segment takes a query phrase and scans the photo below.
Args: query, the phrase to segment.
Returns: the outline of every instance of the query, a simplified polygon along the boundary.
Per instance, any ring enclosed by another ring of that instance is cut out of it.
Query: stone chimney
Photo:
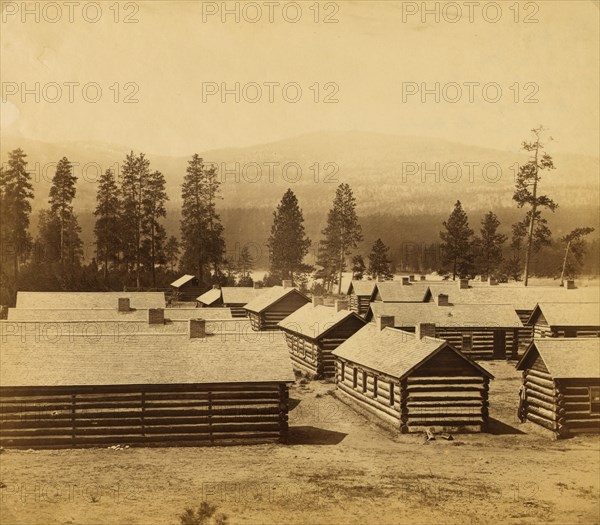
[[[496,278],[494,277],[489,277],[488,280],[488,285],[490,286],[494,286],[498,285],[498,282]]]
[[[148,324],[164,324],[164,308],[148,308]]]
[[[378,274],[376,281],[382,283],[380,282],[384,282],[384,280],[383,276],[379,275]]]
[[[323,297],[313,296],[312,299],[312,303],[313,307],[320,306],[324,305],[324,299]]]
[[[253,288],[256,289],[261,289],[262,287],[261,283],[259,282],[253,282]]]
[[[206,338],[206,319],[189,319],[188,324],[189,339],[200,338]]]
[[[334,300],[334,307],[336,311],[337,312],[348,309],[348,301],[339,299]]]
[[[130,298],[118,298],[118,311],[121,312],[127,312],[131,310],[130,305]]]
[[[438,294],[437,298],[436,299],[436,304],[439,306],[448,306],[449,304],[449,298],[447,294]]]
[[[425,281],[426,279],[426,275],[420,275],[420,279],[421,281]]]
[[[415,275],[409,275],[409,280],[410,282],[414,282],[415,280]]]
[[[418,323],[415,327],[415,334],[417,339],[421,339],[426,336],[431,337],[435,337],[435,329],[436,327],[434,323]]]
[[[566,283],[566,289],[571,290],[569,289],[574,289],[576,288],[574,280],[567,280]]]
[[[284,289],[288,289],[293,287],[292,282],[291,280],[283,280],[282,282],[282,286]]]
[[[458,283],[459,287],[459,289],[468,289],[469,287],[469,280],[467,279],[459,279]]]
[[[410,277],[404,277],[403,275],[402,280],[402,285],[409,285],[410,283]]]
[[[212,289],[216,289],[216,290],[220,289],[220,285],[218,284],[213,284],[212,287]]]
[[[382,316],[377,316],[376,321],[376,325],[379,331],[380,331],[387,327],[394,327],[395,320],[394,316],[388,316],[384,315]]]

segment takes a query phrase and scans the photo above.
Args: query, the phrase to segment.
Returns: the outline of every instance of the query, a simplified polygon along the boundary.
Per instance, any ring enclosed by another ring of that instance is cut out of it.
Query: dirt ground
[[[451,442],[439,438],[427,444],[422,435],[396,435],[372,423],[332,396],[334,384],[314,381],[293,386],[290,419],[291,444],[212,448],[96,449],[60,451],[4,451],[0,456],[1,505],[0,522],[4,525],[177,525],[183,508],[197,505],[204,500],[217,505],[228,517],[230,525],[421,524],[596,524],[600,522],[600,436],[587,436],[555,441],[532,424],[518,424],[515,414],[519,377],[512,364],[486,361],[483,365],[496,376],[490,391],[491,434],[457,434]]]

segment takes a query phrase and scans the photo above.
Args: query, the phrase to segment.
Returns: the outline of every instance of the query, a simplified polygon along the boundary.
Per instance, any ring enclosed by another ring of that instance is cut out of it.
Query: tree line
[[[2,304],[12,304],[16,290],[73,290],[152,289],[164,287],[180,273],[193,274],[206,289],[212,284],[252,286],[251,272],[256,263],[245,246],[236,260],[226,256],[224,230],[217,208],[221,185],[215,166],[207,164],[195,153],[188,162],[181,186],[182,201],[179,238],[167,235],[164,225],[168,198],[164,174],[152,168],[146,154],[129,152],[119,174],[109,169],[99,177],[94,214],[95,253],[90,263],[85,264],[79,224],[73,207],[77,181],[71,162],[64,156],[57,164],[48,196],[48,207],[39,213],[36,239],[29,232],[34,191],[27,168],[27,156],[20,148],[9,152],[7,164],[0,169],[0,223]],[[500,222],[493,211],[486,213],[476,236],[461,202],[456,202],[440,233],[440,258],[435,268],[421,259],[417,265],[421,270],[432,269],[445,276],[456,278],[480,276],[529,281],[532,257],[553,242],[545,213],[555,211],[559,205],[541,191],[542,174],[550,174],[555,165],[540,140],[544,131],[541,126],[532,130],[533,140],[523,142],[522,147],[532,155],[518,172],[513,199],[524,212],[522,219],[512,225],[508,258],[506,256],[508,236],[499,232]],[[366,261],[357,250],[364,237],[357,213],[357,203],[350,186],[342,182],[337,188],[317,245],[317,255],[314,267],[305,262],[312,241],[306,235],[302,210],[294,191],[288,189],[275,209],[268,242],[269,270],[263,281],[266,286],[288,279],[304,288],[313,277],[313,291],[320,293],[341,293],[342,273],[350,269],[354,278],[391,279],[396,270],[387,247],[379,237],[373,243]],[[562,279],[575,276],[580,270],[586,248],[585,237],[595,230],[583,225],[561,238],[565,253],[559,270]]]

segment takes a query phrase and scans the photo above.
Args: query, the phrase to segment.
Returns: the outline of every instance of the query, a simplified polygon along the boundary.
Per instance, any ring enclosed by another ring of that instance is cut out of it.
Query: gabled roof
[[[353,291],[357,296],[366,296],[370,297],[373,291],[376,281],[362,280],[352,280],[348,288],[347,295],[351,295]]]
[[[544,302],[536,305],[527,323],[532,324],[536,322],[540,314],[542,315],[550,327],[560,326],[561,327],[600,327],[600,303],[548,303]]]
[[[378,329],[375,323],[369,323],[334,350],[332,354],[399,379],[406,377],[420,365],[443,349],[448,348],[453,351],[477,370],[489,378],[494,378],[490,373],[467,356],[453,347],[444,340],[430,337],[418,339],[415,334],[387,327],[382,330]]]
[[[191,339],[185,334],[152,333],[130,336],[124,340],[110,336],[104,336],[98,339],[77,336],[55,340],[36,341],[34,337],[22,339],[19,335],[6,337],[2,346],[2,366],[0,370],[0,388],[15,387],[43,387],[66,386],[218,383],[293,382],[294,376],[288,352],[283,340],[270,333],[253,333],[251,337],[213,335],[200,339]]]
[[[117,309],[119,298],[130,298],[130,308],[142,309],[155,308],[162,308],[166,306],[165,296],[163,292],[38,292],[27,292],[19,291],[17,295],[16,308],[39,309]]]
[[[221,289],[212,288],[195,299],[199,302],[208,306],[213,304],[221,298]]]
[[[186,274],[171,283],[171,286],[178,288],[187,283],[193,280],[196,277],[193,275]]]
[[[308,303],[278,323],[278,326],[292,332],[303,335],[314,340],[319,338],[326,334],[345,320],[354,317],[364,324],[365,322],[362,317],[355,313],[347,310],[341,310],[338,312],[335,308],[319,305],[314,307],[312,303]]]
[[[537,352],[540,356],[552,377],[556,379],[600,378],[600,338],[543,338],[533,340],[517,365],[517,370],[525,370],[527,365]]]
[[[262,294],[264,291],[270,288],[237,287],[222,287],[222,293],[223,303],[226,304],[245,305]]]
[[[148,309],[138,309],[125,312],[119,312],[115,309],[37,309],[9,308],[7,317],[8,321],[28,321],[49,322],[72,321],[122,321],[137,320],[142,321],[147,320]],[[165,319],[176,320],[184,320],[192,318],[217,319],[232,319],[231,309],[227,308],[165,308],[164,313]]]
[[[368,321],[380,316],[393,316],[395,327],[404,327],[413,326],[419,323],[433,323],[440,327],[491,327],[522,328],[522,323],[512,306],[507,304],[483,304],[479,305],[467,304],[439,306],[434,302],[424,303],[392,303],[372,302],[365,317]]]
[[[280,301],[284,298],[291,294],[297,294],[306,300],[306,302],[310,302],[310,300],[296,288],[284,288],[281,286],[275,286],[266,290],[244,306],[245,310],[255,313],[260,313],[269,307]]]
[[[371,295],[371,302],[379,295],[382,302],[422,302],[426,300],[429,294],[429,287],[417,286],[410,284],[404,284],[400,281],[376,282]]]

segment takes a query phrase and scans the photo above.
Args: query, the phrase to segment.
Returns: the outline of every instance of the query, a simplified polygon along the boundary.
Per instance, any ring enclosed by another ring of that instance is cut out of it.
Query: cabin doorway
[[[506,357],[506,333],[502,330],[494,330],[493,345],[493,355],[494,359],[501,359]]]

